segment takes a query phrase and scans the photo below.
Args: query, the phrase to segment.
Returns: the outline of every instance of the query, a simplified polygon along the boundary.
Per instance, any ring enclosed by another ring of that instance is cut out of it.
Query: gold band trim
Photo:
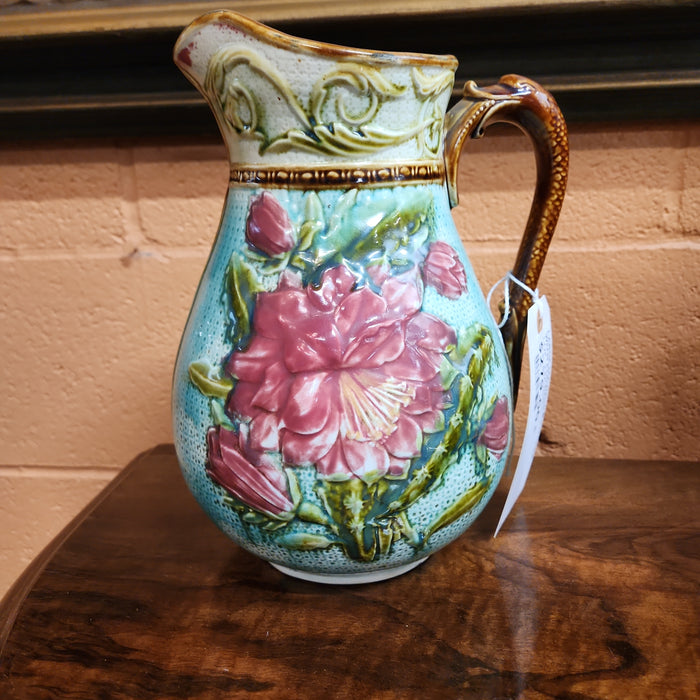
[[[441,160],[427,163],[399,164],[380,166],[363,166],[348,168],[338,168],[330,166],[324,166],[313,168],[231,168],[230,184],[257,185],[269,187],[292,188],[300,187],[309,188],[342,188],[363,185],[375,186],[401,184],[412,182],[443,182],[445,178],[445,167]]]

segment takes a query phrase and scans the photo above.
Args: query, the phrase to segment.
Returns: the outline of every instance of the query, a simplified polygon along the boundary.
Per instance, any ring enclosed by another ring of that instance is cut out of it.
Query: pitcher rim
[[[443,67],[455,70],[458,64],[457,58],[449,54],[434,54],[411,52],[377,51],[346,46],[298,37],[278,30],[232,10],[216,10],[202,15],[193,20],[180,34],[175,44],[173,55],[176,62],[179,54],[186,44],[189,34],[193,31],[212,22],[220,22],[247,31],[266,43],[294,51],[329,57],[356,59],[389,65],[426,65]]]

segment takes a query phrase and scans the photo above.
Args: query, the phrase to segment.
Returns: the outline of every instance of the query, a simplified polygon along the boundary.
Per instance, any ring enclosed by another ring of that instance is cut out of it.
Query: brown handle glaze
[[[537,184],[528,220],[512,272],[515,277],[534,290],[561,210],[567,180],[569,154],[567,129],[562,114],[552,96],[536,82],[517,75],[503,76],[497,85],[479,89],[472,80],[465,85],[462,100],[449,111],[446,122],[445,156],[447,180],[451,206],[458,204],[457,175],[459,158],[465,139],[482,137],[485,127],[498,122],[513,124],[529,135],[535,149],[537,169]],[[512,370],[515,397],[517,397],[523,348],[527,325],[527,312],[532,304],[531,296],[519,286],[511,282],[509,291],[511,313],[501,330]]]

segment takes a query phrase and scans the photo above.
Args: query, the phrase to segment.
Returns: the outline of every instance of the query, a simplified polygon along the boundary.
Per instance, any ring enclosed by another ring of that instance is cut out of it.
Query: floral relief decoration
[[[204,86],[220,125],[225,130],[233,130],[239,138],[257,140],[259,154],[295,151],[333,156],[366,154],[417,138],[423,157],[436,158],[442,145],[444,109],[441,99],[451,91],[454,75],[452,70],[444,69],[429,77],[418,68],[413,69],[411,86],[398,85],[385,78],[381,70],[365,63],[339,62],[313,84],[307,105],[301,101],[288,81],[269,60],[253,49],[227,45],[215,52],[209,61]],[[382,105],[403,96],[410,88],[421,107],[419,118],[409,126],[398,129],[391,129],[377,124],[376,118]]]
[[[455,329],[422,308],[426,285],[450,301],[468,293],[466,273],[457,253],[449,244],[435,240],[427,221],[432,205],[432,193],[397,188],[360,200],[354,188],[342,194],[328,217],[317,193],[308,191],[297,225],[275,196],[267,191],[252,198],[246,219],[246,249],[232,253],[224,286],[230,321],[227,339],[232,350],[219,365],[197,360],[188,367],[191,381],[210,401],[212,423],[207,435],[207,474],[222,490],[224,501],[249,525],[271,533],[277,544],[296,551],[340,547],[352,560],[371,561],[390,552],[393,543],[402,538],[418,552],[436,532],[470,511],[484,496],[492,482],[495,465],[507,447],[510,434],[508,398],[485,393],[484,384],[495,359],[490,331],[481,324]],[[432,489],[470,450],[478,480],[420,529],[411,523],[409,508]],[[313,493],[300,487],[301,474],[313,474]]]

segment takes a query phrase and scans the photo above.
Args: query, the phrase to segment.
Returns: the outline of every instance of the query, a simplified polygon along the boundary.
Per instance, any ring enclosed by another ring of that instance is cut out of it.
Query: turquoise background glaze
[[[268,561],[302,571],[325,574],[347,574],[364,573],[399,566],[422,558],[445,545],[461,534],[479,514],[497,486],[512,448],[512,395],[510,373],[500,334],[484,299],[453,223],[444,185],[397,185],[401,197],[429,190],[433,201],[423,226],[428,227],[431,239],[446,242],[458,252],[466,272],[468,291],[457,299],[449,299],[427,285],[424,290],[422,310],[439,318],[455,329],[466,328],[476,321],[487,327],[494,343],[494,360],[483,385],[485,395],[507,396],[511,427],[508,445],[499,458],[489,456],[489,473],[493,477],[486,494],[472,510],[436,532],[423,547],[416,549],[403,539],[394,542],[389,553],[368,562],[352,559],[338,546],[309,551],[298,551],[279,545],[278,537],[297,532],[323,534],[324,526],[295,520],[278,531],[266,531],[258,525],[243,522],[238,512],[224,501],[225,491],[208,477],[205,471],[207,457],[206,432],[213,423],[209,399],[198,390],[188,377],[188,367],[192,362],[204,360],[213,366],[222,365],[232,349],[226,338],[231,319],[226,298],[226,272],[232,253],[245,251],[249,246],[245,239],[246,219],[251,199],[262,192],[260,188],[232,187],[228,193],[218,235],[198,289],[182,340],[174,373],[173,408],[175,444],[184,477],[195,498],[218,526],[238,544]],[[407,508],[408,518],[416,530],[424,527],[478,480],[473,450],[467,449],[459,462],[450,466],[429,491]],[[296,230],[303,224],[307,192],[302,190],[268,189],[286,210]],[[316,477],[313,467],[295,467],[305,500],[318,505],[320,501],[314,491]],[[392,192],[392,187],[360,189],[357,204],[371,204]],[[317,191],[327,218],[344,192],[339,190]]]

